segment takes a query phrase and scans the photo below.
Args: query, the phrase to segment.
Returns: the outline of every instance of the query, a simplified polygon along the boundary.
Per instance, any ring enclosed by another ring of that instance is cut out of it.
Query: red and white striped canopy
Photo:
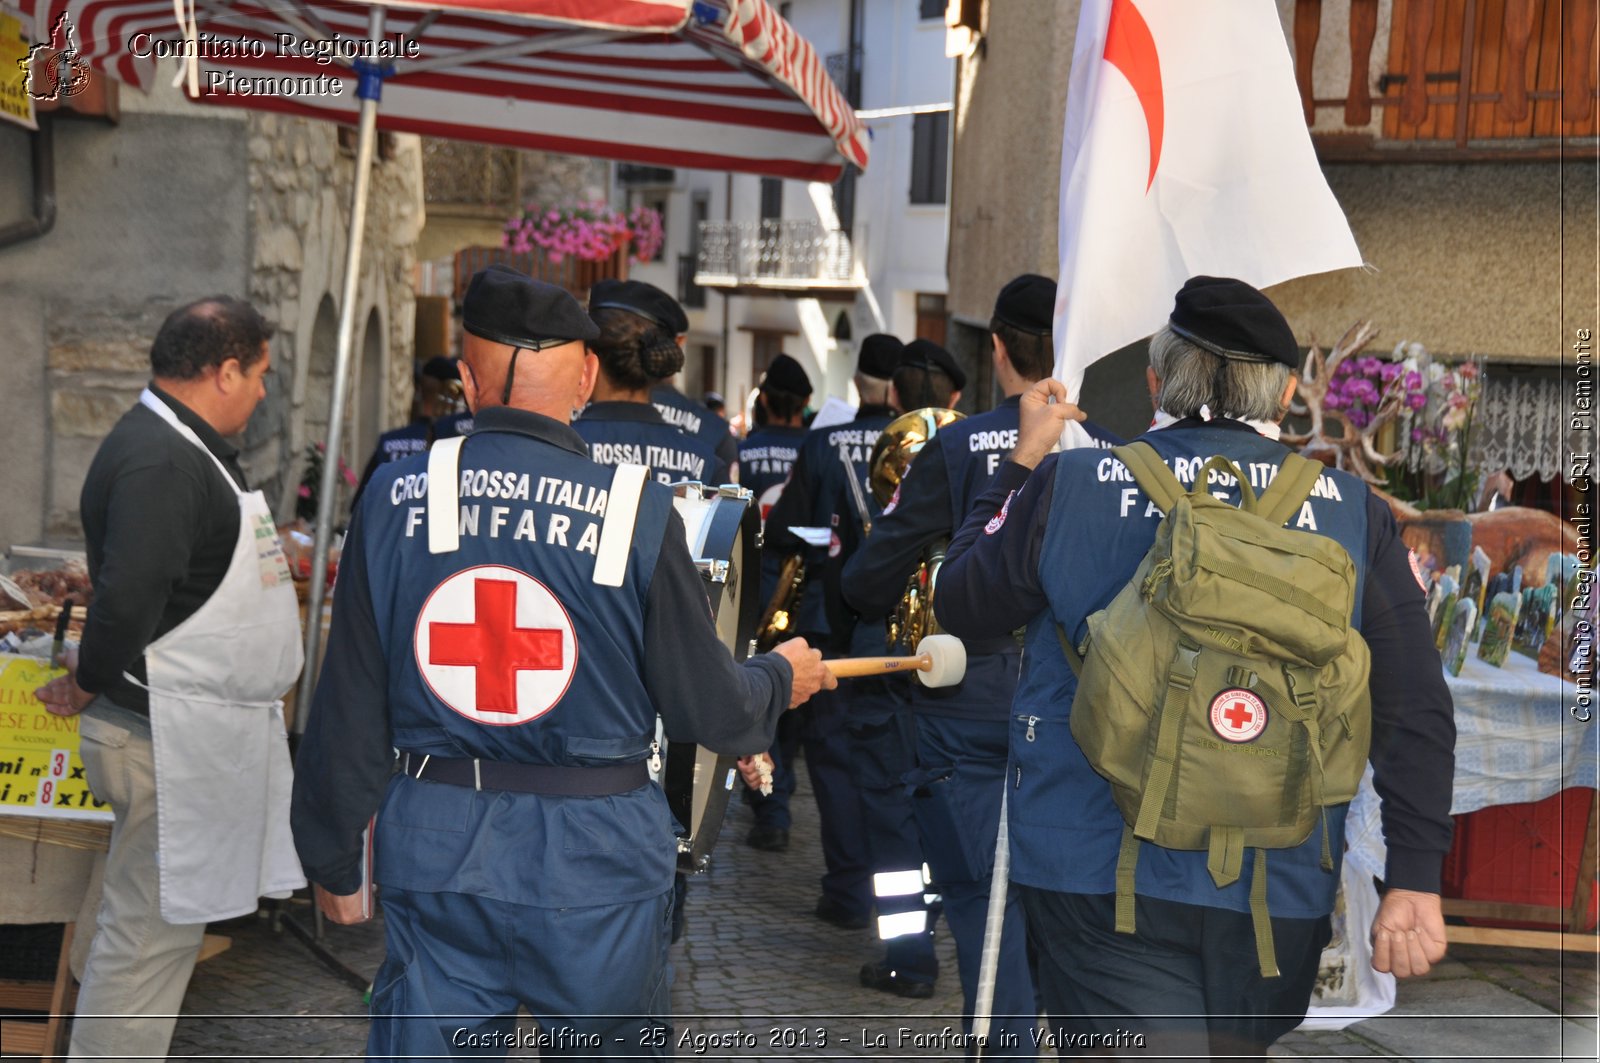
[[[747,172],[797,179],[832,181],[846,161],[866,167],[868,134],[828,77],[816,52],[763,0],[412,0],[386,5],[385,41],[412,40],[416,46],[394,58],[378,110],[379,128],[655,165]],[[68,14],[77,50],[96,70],[145,89],[156,75],[156,56],[196,53],[201,100],[354,124],[360,104],[349,56],[319,60],[312,50],[328,39],[348,51],[367,39],[371,4],[363,0],[192,0],[178,0],[195,33],[187,37],[172,0],[20,0],[35,22],[35,40],[47,41],[62,12]],[[320,78],[344,82],[334,96]]]

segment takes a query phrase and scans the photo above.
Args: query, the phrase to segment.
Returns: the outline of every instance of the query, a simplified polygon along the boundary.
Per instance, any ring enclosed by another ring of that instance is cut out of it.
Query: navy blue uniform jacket
[[[581,439],[568,425],[520,409],[484,409],[460,454],[461,543],[457,552],[428,553],[426,457],[384,465],[370,486],[354,519],[338,576],[327,654],[299,754],[291,823],[308,878],[339,894],[359,887],[360,832],[383,800],[376,845],[379,883],[415,891],[466,893],[540,907],[621,904],[671,889],[676,843],[665,797],[654,782],[604,798],[482,791],[391,774],[395,749],[434,756],[581,767],[645,761],[659,714],[670,736],[739,756],[768,748],[789,695],[793,672],[772,653],[738,666],[719,639],[669,491],[645,483],[621,588],[603,587],[592,580],[612,472],[586,459]],[[438,614],[439,601],[465,600],[455,617]]]

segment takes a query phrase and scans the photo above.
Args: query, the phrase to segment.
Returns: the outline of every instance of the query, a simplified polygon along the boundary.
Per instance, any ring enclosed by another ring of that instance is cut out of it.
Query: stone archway
[[[364,327],[354,379],[356,401],[354,405],[355,415],[346,450],[347,458],[352,468],[360,470],[375,447],[379,435],[389,428],[397,426],[401,418],[390,416],[387,409],[388,380],[385,325],[378,308],[374,306],[368,313]]]
[[[337,354],[338,330],[338,312],[332,295],[325,293],[320,302],[312,328],[308,353],[307,380],[303,413],[306,437],[309,442],[316,443],[326,439],[329,422],[333,388],[333,377]]]

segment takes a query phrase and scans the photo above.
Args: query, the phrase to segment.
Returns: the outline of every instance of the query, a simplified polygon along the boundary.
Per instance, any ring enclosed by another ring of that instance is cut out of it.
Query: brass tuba
[[[939,430],[966,416],[952,409],[928,407],[902,414],[886,427],[874,447],[869,468],[869,488],[879,506],[888,506],[896,494],[916,455],[937,436]],[[927,545],[917,568],[909,578],[900,600],[886,622],[889,646],[910,650],[926,636],[940,631],[933,613],[934,592],[939,568],[943,563],[948,540],[942,537]]]

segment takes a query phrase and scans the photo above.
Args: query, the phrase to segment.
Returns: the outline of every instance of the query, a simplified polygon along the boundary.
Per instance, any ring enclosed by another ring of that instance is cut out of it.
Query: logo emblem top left
[[[551,710],[566,692],[574,673],[580,647],[569,614],[550,589],[526,572],[503,566],[486,565],[466,569],[443,580],[425,600],[414,633],[415,658],[420,674],[430,690],[454,712],[474,722],[492,726],[514,726],[534,720]]]

